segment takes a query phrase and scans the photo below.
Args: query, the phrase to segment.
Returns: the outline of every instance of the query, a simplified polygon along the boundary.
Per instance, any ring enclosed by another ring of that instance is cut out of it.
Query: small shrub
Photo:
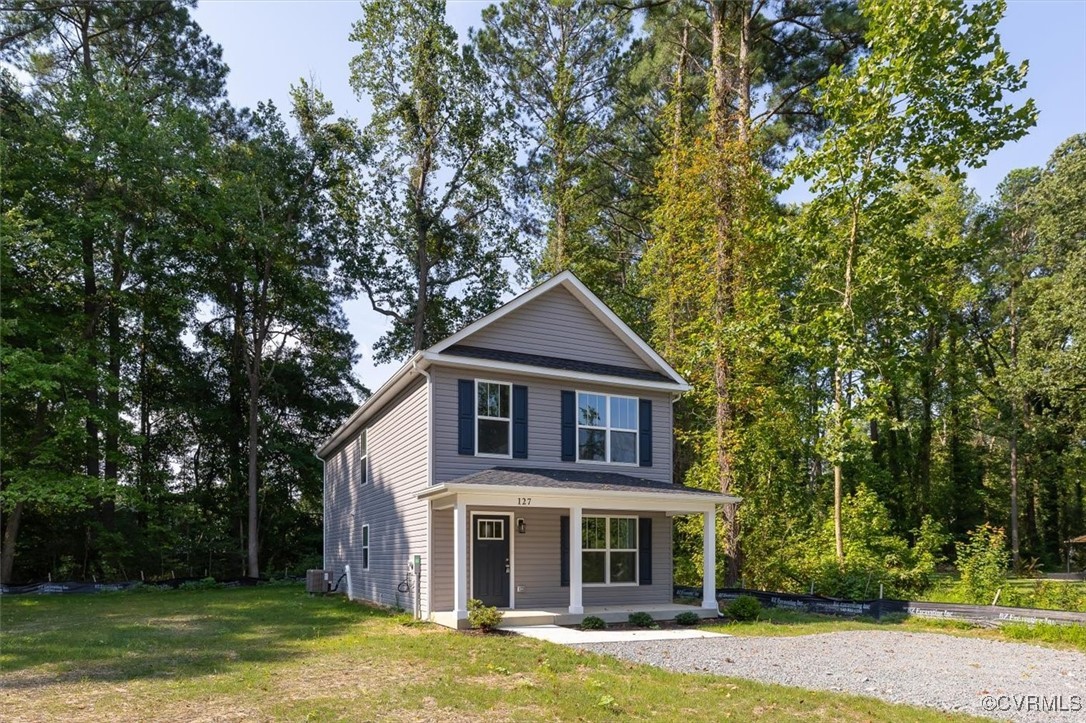
[[[960,542],[956,544],[957,566],[961,574],[961,582],[968,602],[976,604],[992,604],[996,591],[1005,585],[1009,559],[1004,530],[985,523],[968,533],[968,539],[965,543]]]
[[[468,621],[472,628],[476,628],[486,632],[490,632],[499,626],[503,618],[503,613],[495,607],[487,606],[478,599],[472,599],[468,601]]]
[[[741,595],[731,602],[725,610],[726,615],[736,621],[749,621],[756,620],[760,615],[762,608],[759,600],[755,597],[747,595]]]
[[[655,621],[649,613],[645,612],[637,612],[629,614],[628,621],[632,625],[643,628],[650,628],[655,625]]]
[[[581,621],[580,628],[583,630],[602,630],[606,628],[606,624],[604,620],[595,616],[587,616]]]
[[[678,625],[689,626],[698,624],[700,618],[695,612],[689,611],[685,611],[676,615],[675,620]]]

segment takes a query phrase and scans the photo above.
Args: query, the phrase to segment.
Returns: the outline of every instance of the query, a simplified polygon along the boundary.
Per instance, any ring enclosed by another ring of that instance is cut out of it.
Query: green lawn
[[[1010,623],[997,627],[983,627],[960,621],[931,619],[899,615],[887,616],[880,622],[868,617],[847,618],[775,609],[763,609],[757,621],[711,624],[707,629],[739,636],[794,636],[854,630],[901,630],[907,632],[929,632],[1016,642],[1029,642],[1057,648],[1086,651],[1086,627],[1067,625]]]
[[[442,720],[603,720],[615,718],[677,720],[946,720],[945,714],[838,694],[811,692],[732,679],[672,673],[509,635],[489,636],[458,633],[331,597],[310,597],[297,587],[264,587],[247,589],[5,598],[0,603],[0,706],[4,720]]]

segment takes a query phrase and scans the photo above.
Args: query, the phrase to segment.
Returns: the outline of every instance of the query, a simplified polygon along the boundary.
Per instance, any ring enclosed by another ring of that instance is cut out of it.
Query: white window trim
[[[363,429],[360,436],[359,445],[359,455],[360,475],[359,484],[364,485],[370,483],[370,470],[368,462],[368,429]]]
[[[640,532],[639,517],[627,515],[601,515],[593,514],[582,516],[582,541],[583,539],[583,527],[586,520],[591,519],[606,519],[605,536],[607,546],[605,550],[584,548],[582,542],[582,559],[585,552],[591,552],[596,553],[605,552],[605,583],[592,583],[582,582],[582,587],[632,587],[640,585],[640,553],[639,542]],[[635,578],[633,582],[610,582],[611,564],[610,566],[611,551],[618,552],[634,552],[635,567]],[[610,536],[610,525],[612,519],[629,519],[634,521],[635,535],[635,547],[631,549],[622,548],[612,550]]]
[[[575,431],[576,463],[602,465],[613,465],[633,467],[639,466],[640,458],[640,428],[639,419],[635,424],[635,429],[613,428],[611,422],[612,417],[610,408],[611,398],[616,398],[634,400],[638,416],[640,414],[639,399],[628,395],[612,394],[582,389],[577,389],[575,393]],[[607,424],[603,426],[582,425],[580,421],[579,406],[579,398],[581,394],[587,394],[605,397]],[[605,430],[605,461],[580,459],[579,431],[582,429]],[[636,436],[634,462],[618,462],[610,461],[611,455],[611,434],[613,429],[620,432],[633,432]]]
[[[512,420],[513,416],[512,383],[486,379],[475,379],[475,392],[473,401],[474,409],[474,454],[478,457],[508,459],[512,459]],[[494,384],[509,387],[509,418],[480,415],[478,409],[478,400],[479,384]],[[506,454],[484,453],[479,451],[479,420],[500,421],[507,422],[508,436],[507,447],[510,451]]]
[[[362,553],[362,570],[370,570],[371,554],[371,545],[372,541],[370,537],[370,524],[362,524],[362,543],[361,547]]]

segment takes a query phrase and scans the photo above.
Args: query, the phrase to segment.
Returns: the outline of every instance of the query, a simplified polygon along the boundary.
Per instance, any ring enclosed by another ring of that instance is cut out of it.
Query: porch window
[[[582,525],[582,580],[584,584],[637,584],[638,535],[638,517],[584,517]]]
[[[615,396],[579,391],[577,420],[578,432],[578,461],[609,462],[619,464],[638,464],[638,399],[630,397]]]
[[[482,381],[476,381],[476,445],[476,454],[506,457],[510,457],[511,439],[511,384]]]

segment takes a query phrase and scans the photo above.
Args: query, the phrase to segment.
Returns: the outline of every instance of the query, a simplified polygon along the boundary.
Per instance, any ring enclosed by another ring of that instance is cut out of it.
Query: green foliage
[[[207,577],[197,581],[189,581],[181,584],[179,589],[185,591],[206,590],[217,589],[223,587],[212,577]]]
[[[606,628],[606,623],[603,619],[596,616],[585,616],[581,622],[580,627],[584,630],[602,630]]]
[[[339,208],[337,233],[350,237],[351,252],[344,260],[343,272],[363,290],[373,309],[387,317],[393,326],[375,346],[376,361],[399,359],[432,344],[497,306],[510,283],[503,260],[522,258],[525,253],[506,208],[503,185],[514,159],[507,105],[492,102],[492,90],[472,48],[459,46],[455,30],[445,22],[444,0],[404,3],[397,0],[367,0],[349,38],[358,45],[358,54],[351,61],[351,83],[357,95],[373,104],[373,116],[361,135],[350,133],[355,150],[355,167],[343,177],[335,195]]]
[[[1086,650],[1086,626],[1076,625],[1060,625],[1041,622],[1033,624],[1025,623],[1007,623],[1000,626],[1000,632],[1009,639],[1028,642],[1037,641],[1073,646],[1080,650]]]
[[[846,497],[843,504],[843,529],[845,533],[845,558],[842,563],[837,560],[833,547],[834,532],[832,519],[826,518],[806,542],[796,541],[795,555],[789,569],[798,589],[807,590],[802,581],[813,582],[816,592],[830,596],[859,599],[876,597],[881,583],[885,596],[910,599],[928,589],[934,583],[937,564],[942,561],[941,550],[948,540],[940,525],[930,517],[925,517],[919,529],[914,532],[912,544],[894,531],[891,518],[885,506],[867,486],[861,484],[856,492]]]
[[[997,591],[1006,583],[1009,558],[1004,530],[985,523],[969,533],[966,541],[956,543],[956,562],[968,602],[979,604],[991,604]]]
[[[628,617],[629,624],[642,628],[653,628],[656,624],[652,616],[646,612],[636,612],[630,614]]]
[[[700,621],[700,617],[697,613],[690,611],[686,611],[680,613],[675,616],[676,623],[683,626],[697,625]]]
[[[503,618],[503,612],[492,606],[487,606],[479,600],[473,598],[468,601],[468,621],[472,628],[479,629],[485,632],[491,632],[499,626]]]
[[[757,620],[762,610],[761,602],[755,597],[747,595],[740,595],[726,606],[724,610],[725,615],[733,620],[742,622]]]

